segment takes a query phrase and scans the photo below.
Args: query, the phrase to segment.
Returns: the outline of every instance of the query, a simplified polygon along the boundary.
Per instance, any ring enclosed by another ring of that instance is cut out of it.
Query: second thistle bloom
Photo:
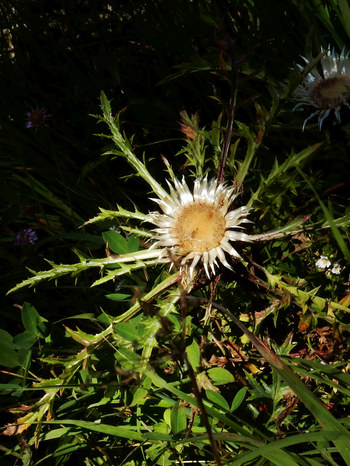
[[[227,188],[224,183],[219,183],[215,180],[195,179],[193,191],[192,193],[185,181],[180,182],[176,179],[173,187],[169,183],[170,193],[167,197],[152,200],[158,203],[164,213],[157,212],[150,214],[150,221],[157,227],[154,231],[156,241],[154,245],[160,252],[160,260],[165,261],[178,261],[181,270],[188,270],[191,277],[197,265],[203,266],[208,278],[211,270],[215,274],[215,266],[219,266],[218,261],[229,269],[232,269],[225,255],[240,259],[240,255],[231,243],[233,241],[250,241],[249,235],[235,229],[243,229],[242,224],[249,222],[246,217],[250,209],[245,206],[233,210],[229,210],[233,201],[237,196],[233,189]]]
[[[43,126],[46,122],[48,116],[47,115],[44,109],[41,109],[37,108],[35,109],[30,110],[32,111],[27,112],[27,120],[25,125],[27,129],[33,128],[37,128]]]
[[[296,89],[295,97],[299,102],[294,108],[310,106],[315,109],[305,120],[303,124],[303,131],[308,120],[316,116],[318,117],[318,121],[319,129],[321,130],[323,122],[330,114],[333,110],[338,121],[340,121],[340,111],[342,106],[350,107],[350,63],[349,52],[345,53],[344,48],[340,55],[335,54],[334,50],[329,50],[321,60],[319,65],[319,69],[315,68],[309,72],[305,79],[305,82]],[[303,57],[307,64],[310,62]],[[297,65],[302,70],[302,65]]]
[[[28,229],[23,229],[18,232],[14,235],[14,242],[15,246],[21,246],[34,245],[35,243],[38,239],[38,237],[35,231],[30,228],[26,228]]]

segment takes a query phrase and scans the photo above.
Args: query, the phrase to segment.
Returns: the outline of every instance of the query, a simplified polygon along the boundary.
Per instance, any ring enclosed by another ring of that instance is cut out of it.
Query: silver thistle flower
[[[229,209],[233,201],[237,196],[232,189],[227,188],[224,183],[219,183],[215,180],[195,179],[193,192],[190,191],[185,181],[174,180],[174,187],[169,184],[170,196],[152,200],[158,203],[164,213],[156,212],[150,214],[149,221],[156,225],[154,239],[156,240],[152,248],[159,250],[159,257],[162,262],[178,261],[181,270],[188,270],[191,277],[198,264],[202,265],[208,277],[210,276],[210,269],[214,275],[219,260],[228,269],[232,269],[226,258],[225,253],[232,257],[242,259],[231,241],[251,241],[250,236],[243,232],[234,230],[243,228],[241,225],[250,221],[246,217],[250,209],[245,206],[230,211]]]
[[[301,107],[308,106],[314,107],[316,110],[309,115],[304,121],[303,126],[303,131],[307,122],[317,115],[319,129],[321,130],[323,122],[333,111],[338,121],[341,121],[340,112],[342,106],[350,107],[350,63],[349,52],[345,53],[345,48],[338,56],[333,50],[329,50],[320,61],[319,70],[315,68],[308,73],[303,84],[297,87],[295,97],[299,102],[293,109]],[[302,57],[308,65],[311,62],[304,57]],[[298,65],[298,69],[302,70],[304,66]]]

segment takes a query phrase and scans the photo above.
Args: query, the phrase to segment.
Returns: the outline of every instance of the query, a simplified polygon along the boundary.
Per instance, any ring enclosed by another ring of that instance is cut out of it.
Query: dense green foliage
[[[255,464],[298,465],[350,464],[349,267],[349,174],[350,109],[342,107],[340,123],[330,114],[319,131],[317,118],[302,124],[314,109],[295,109],[294,91],[329,46],[339,53],[350,39],[350,9],[345,1],[182,0],[122,1],[80,0],[75,2],[40,0],[0,1],[1,167],[1,308],[0,349],[2,434],[0,442],[1,464],[46,465],[80,464],[89,465]],[[185,177],[189,184],[205,176],[222,178],[240,194],[233,207],[250,206],[250,223],[245,226],[254,241],[237,245],[243,260],[232,262],[234,271],[221,267],[209,278],[200,272],[189,292],[183,288],[176,267],[157,263],[148,248],[153,239],[147,213],[156,208],[152,199],[168,188],[166,181]],[[302,63],[301,54],[311,61],[302,72],[296,65]]]

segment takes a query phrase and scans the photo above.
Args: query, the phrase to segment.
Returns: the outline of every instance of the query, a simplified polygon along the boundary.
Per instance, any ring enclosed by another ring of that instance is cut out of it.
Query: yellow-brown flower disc
[[[244,206],[233,210],[229,210],[233,201],[237,196],[232,189],[226,187],[225,183],[219,183],[215,180],[195,179],[193,193],[189,189],[185,181],[174,180],[174,187],[170,186],[170,195],[161,199],[154,199],[160,206],[163,212],[155,212],[150,215],[150,221],[157,227],[154,231],[155,246],[160,252],[160,259],[164,262],[174,260],[178,261],[182,270],[188,269],[191,277],[196,266],[203,266],[208,277],[211,270],[214,275],[218,261],[231,270],[231,266],[227,260],[226,255],[241,258],[233,246],[231,241],[250,241],[249,235],[235,229],[242,229],[241,224],[249,222],[246,218],[250,208]]]

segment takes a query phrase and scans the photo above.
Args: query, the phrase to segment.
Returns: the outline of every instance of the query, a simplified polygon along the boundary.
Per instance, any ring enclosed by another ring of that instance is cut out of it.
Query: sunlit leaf
[[[246,395],[246,393],[248,389],[247,387],[242,387],[236,394],[232,402],[231,407],[231,412],[232,412],[239,408],[239,407],[242,403]]]
[[[170,417],[172,433],[177,434],[185,430],[187,426],[187,423],[186,412],[185,408],[180,406],[180,403],[176,403],[172,408]]]
[[[200,350],[198,345],[196,341],[193,339],[191,343],[191,344],[186,347],[187,355],[189,361],[193,369],[193,370],[197,370],[200,364]]]
[[[229,410],[229,406],[227,402],[223,396],[219,393],[215,391],[210,390],[206,390],[206,395],[209,401],[213,402],[213,403],[227,411]]]
[[[209,376],[212,380],[214,384],[220,385],[232,382],[234,381],[234,376],[227,370],[223,368],[217,367],[213,367],[215,368],[209,368],[207,372]]]
[[[113,230],[108,230],[110,231],[103,232],[102,235],[104,240],[108,246],[110,250],[117,254],[125,254],[129,252],[128,250],[127,241],[121,234]]]
[[[113,293],[111,294],[107,294],[106,297],[111,300],[114,301],[124,301],[130,298],[132,296],[129,294],[117,293]]]
[[[124,323],[120,323],[115,325],[114,327],[117,333],[122,337],[129,341],[137,340],[139,337],[139,333],[137,329],[131,324],[126,322]]]

